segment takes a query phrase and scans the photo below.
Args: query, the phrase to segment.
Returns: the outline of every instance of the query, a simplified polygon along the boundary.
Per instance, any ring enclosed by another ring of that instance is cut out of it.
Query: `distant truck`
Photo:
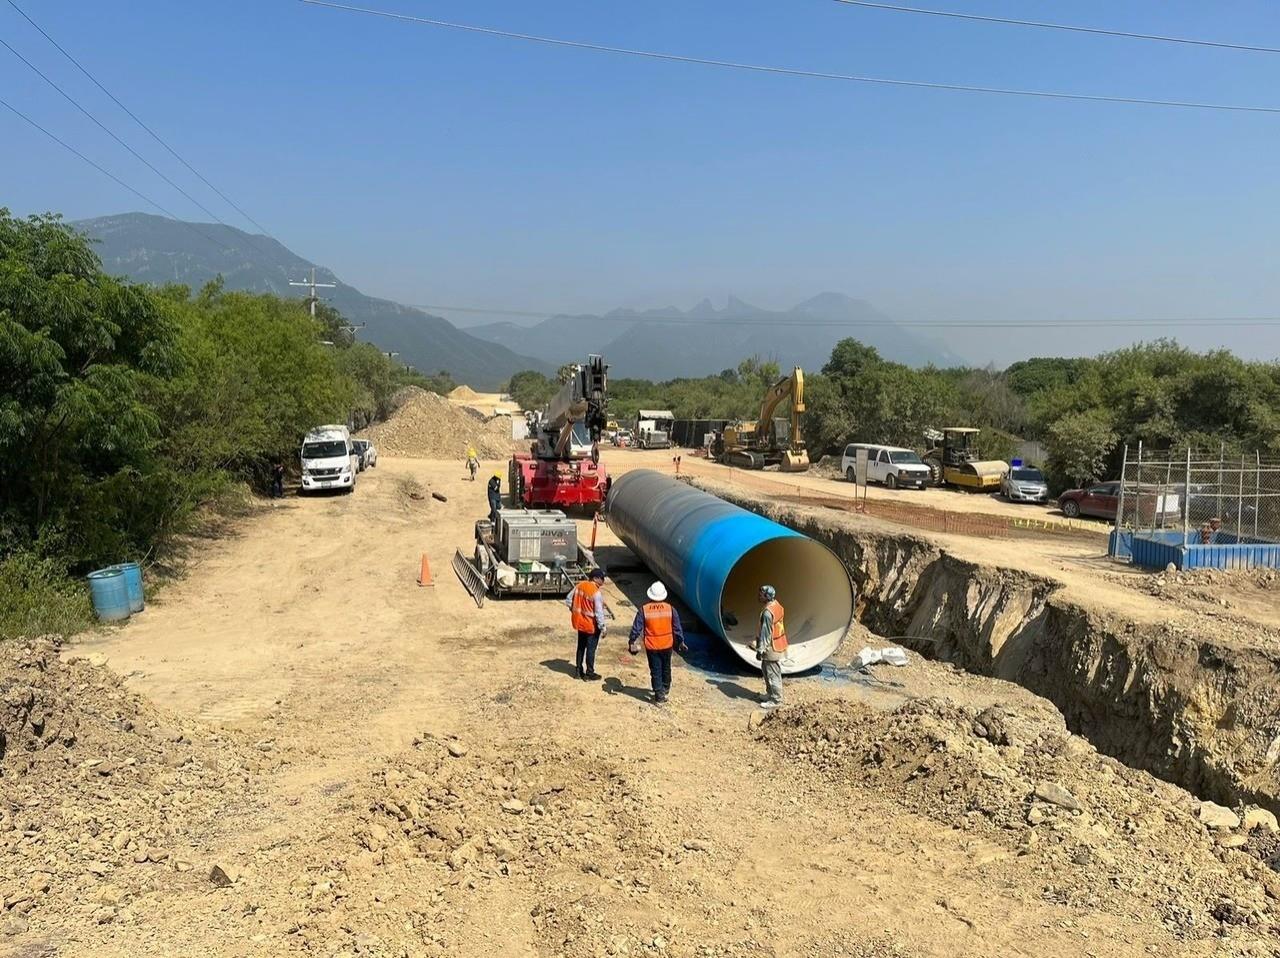
[[[354,490],[357,476],[360,468],[360,456],[352,442],[349,430],[345,425],[324,425],[310,430],[304,437],[300,452],[302,475],[302,493],[335,488],[348,494]]]
[[[636,446],[643,449],[660,449],[671,448],[672,443],[671,436],[675,418],[672,412],[667,410],[638,410],[634,433]]]

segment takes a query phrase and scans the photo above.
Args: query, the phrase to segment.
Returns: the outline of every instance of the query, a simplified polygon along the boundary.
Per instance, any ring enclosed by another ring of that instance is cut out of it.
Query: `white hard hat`
[[[652,601],[665,601],[669,595],[663,582],[657,581],[650,586],[647,592],[647,597]]]

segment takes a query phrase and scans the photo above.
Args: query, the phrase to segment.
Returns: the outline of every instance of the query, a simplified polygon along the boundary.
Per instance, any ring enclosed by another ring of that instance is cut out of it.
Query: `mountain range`
[[[556,365],[517,353],[498,343],[467,334],[442,317],[384,299],[374,298],[342,282],[332,271],[309,262],[272,239],[218,224],[189,224],[150,214],[129,213],[75,222],[71,224],[97,241],[94,248],[108,273],[158,285],[176,282],[197,289],[221,274],[228,289],[302,297],[308,292],[289,283],[308,279],[314,265],[316,283],[334,283],[336,288],[317,291],[357,327],[358,337],[399,355],[398,359],[427,374],[446,369],[455,379],[484,390],[497,388],[518,371],[530,369],[553,373]]]
[[[931,363],[944,366],[962,362],[944,346],[907,332],[867,302],[827,291],[786,310],[765,310],[731,296],[722,309],[705,299],[688,311],[673,307],[642,311],[618,309],[602,315],[557,315],[529,327],[507,322],[468,327],[469,334],[551,363],[564,362],[564,343],[577,341],[580,351],[604,354],[613,375],[661,380],[714,374],[751,356],[777,360],[785,367],[796,365],[815,370],[823,366],[837,341],[850,336],[878,349],[885,358],[915,366]]]
[[[867,302],[836,293],[823,293],[784,311],[762,309],[731,296],[722,309],[705,299],[691,309],[617,310],[601,315],[556,315],[530,326],[502,322],[460,329],[446,319],[416,308],[367,295],[271,239],[219,224],[187,223],[140,212],[79,221],[74,225],[96,241],[95,249],[109,273],[152,284],[181,283],[196,289],[220,275],[228,289],[302,297],[307,291],[291,284],[307,279],[314,267],[316,282],[336,284],[323,297],[359,328],[358,335],[425,373],[446,370],[457,380],[481,389],[495,389],[516,372],[529,369],[550,373],[564,363],[584,359],[588,353],[604,354],[613,375],[661,380],[714,374],[751,355],[813,370],[822,367],[838,339],[851,336],[875,347],[887,358],[915,366],[926,364],[950,365],[960,361],[944,347],[897,326]]]

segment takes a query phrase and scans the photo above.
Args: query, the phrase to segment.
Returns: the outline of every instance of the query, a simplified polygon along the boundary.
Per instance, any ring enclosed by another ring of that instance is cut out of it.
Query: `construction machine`
[[[975,491],[998,491],[1003,477],[1009,470],[1009,465],[1001,460],[980,460],[977,439],[980,429],[968,427],[947,427],[941,430],[926,430],[925,437],[934,445],[921,457],[929,467],[933,481],[940,486],[952,486]]]
[[[558,510],[504,509],[498,510],[496,524],[488,518],[475,522],[475,542],[472,556],[468,557],[459,548],[453,559],[453,569],[478,606],[482,606],[486,596],[564,597],[578,582],[583,581],[597,565],[593,553],[577,541],[577,522]]]
[[[509,463],[509,483],[512,505],[527,507],[598,507],[603,503],[608,485],[606,470],[599,456],[599,441],[607,424],[607,366],[600,355],[590,355],[586,364],[573,364],[568,380],[543,409],[530,418],[530,430],[533,437],[529,453],[517,453]]]
[[[801,430],[801,417],[805,411],[803,370],[797,365],[790,375],[779,380],[767,390],[757,421],[739,421],[726,425],[713,444],[712,455],[718,462],[749,469],[761,469],[768,465],[778,464],[782,472],[806,472],[810,465]],[[790,414],[785,435],[781,435],[774,415],[782,401],[789,401]]]

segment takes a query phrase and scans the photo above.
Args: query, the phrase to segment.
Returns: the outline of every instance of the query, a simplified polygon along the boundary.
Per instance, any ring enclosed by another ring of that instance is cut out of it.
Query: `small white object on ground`
[[[899,647],[888,647],[881,649],[874,649],[870,647],[865,647],[859,651],[854,661],[854,667],[861,669],[871,665],[883,663],[898,667],[905,666],[909,663],[906,651]]]

